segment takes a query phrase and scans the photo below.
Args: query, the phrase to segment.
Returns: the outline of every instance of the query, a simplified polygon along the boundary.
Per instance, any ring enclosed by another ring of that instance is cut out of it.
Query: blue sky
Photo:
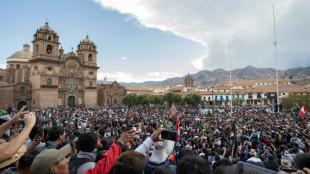
[[[0,64],[5,65],[6,59],[15,52],[21,50],[24,43],[31,44],[32,38],[37,28],[43,26],[47,17],[50,27],[56,31],[60,37],[60,41],[66,53],[70,51],[72,46],[75,50],[78,43],[88,34],[90,39],[97,45],[98,55],[98,81],[106,77],[110,80],[115,80],[123,82],[140,82],[148,80],[163,80],[170,77],[182,76],[188,73],[195,73],[201,70],[213,70],[217,68],[229,69],[228,60],[228,40],[231,39],[231,55],[232,69],[244,67],[250,65],[257,67],[268,67],[275,68],[274,48],[272,44],[274,39],[273,34],[272,4],[276,4],[276,15],[279,63],[279,69],[285,69],[300,66],[309,66],[310,25],[305,21],[309,21],[310,15],[307,9],[310,5],[310,1],[304,0],[285,0],[281,1],[257,0],[251,1],[241,0],[232,4],[225,0],[214,1],[210,0],[196,0],[192,1],[182,0],[152,0],[148,1],[142,0],[61,0],[45,1],[39,0],[2,0],[0,4],[0,20],[1,24],[0,33]]]

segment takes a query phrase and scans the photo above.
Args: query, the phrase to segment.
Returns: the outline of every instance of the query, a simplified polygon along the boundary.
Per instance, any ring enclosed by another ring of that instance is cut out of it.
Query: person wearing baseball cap
[[[60,174],[68,174],[69,172],[68,164],[68,160],[69,159],[65,158],[71,151],[71,146],[72,145],[68,144],[67,145],[58,150],[54,149],[48,149],[43,151],[39,154],[37,155],[32,164],[32,174],[36,174],[49,171]]]

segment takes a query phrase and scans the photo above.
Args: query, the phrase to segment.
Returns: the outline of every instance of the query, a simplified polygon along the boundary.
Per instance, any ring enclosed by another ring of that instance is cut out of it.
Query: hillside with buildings
[[[248,66],[244,68],[236,69],[232,70],[232,80],[245,80],[266,79],[271,79],[276,78],[275,71],[277,70],[270,68],[257,68],[252,66]],[[215,85],[223,81],[228,81],[230,72],[223,69],[217,69],[212,71],[206,70],[200,71],[192,75],[195,81],[195,85]],[[306,84],[310,84],[310,66],[308,67],[302,67],[294,68],[286,70],[279,70],[279,78],[291,79],[293,83],[305,85]],[[148,81],[140,83],[132,83],[118,82],[122,85],[135,86],[152,86],[161,85],[173,87],[179,85],[183,84],[183,79],[184,81],[185,76],[181,77],[176,77],[167,79],[163,81]],[[102,81],[98,81],[99,85]]]
[[[235,100],[239,104],[247,104],[263,106],[267,105],[271,105],[277,103],[277,95],[279,96],[280,103],[283,98],[290,96],[304,96],[309,95],[310,85],[303,85],[293,84],[293,80],[281,78],[278,81],[279,83],[278,94],[277,94],[277,79],[266,79],[244,80],[235,80],[230,83],[230,81],[223,81],[215,85],[204,86],[202,85],[197,85],[193,77],[188,73],[183,80],[182,85],[178,85],[171,87],[167,85],[155,86],[142,87],[136,86],[125,86],[127,94],[131,94],[130,93],[139,95],[143,94],[156,95],[160,95],[162,96],[169,92],[173,92],[180,95],[185,96],[189,94],[194,93],[201,95],[202,100],[207,104],[214,102],[215,105],[228,105]]]
[[[276,78],[276,73],[275,69],[269,68],[256,68],[252,66],[246,66],[248,67],[232,70],[232,79],[235,80],[244,80],[265,79],[269,79]],[[195,84],[200,85],[215,85],[223,81],[225,81],[229,80],[230,76],[229,77],[230,72],[223,69],[217,69],[212,71],[204,70],[192,75],[195,81]],[[301,68],[302,67],[290,69],[282,71],[281,69],[279,72],[279,77],[287,79],[290,79],[298,81],[298,79],[310,79],[310,65],[309,67]],[[182,84],[183,82],[184,77],[178,77],[176,78],[171,78],[158,83],[158,85],[163,85],[174,86]]]

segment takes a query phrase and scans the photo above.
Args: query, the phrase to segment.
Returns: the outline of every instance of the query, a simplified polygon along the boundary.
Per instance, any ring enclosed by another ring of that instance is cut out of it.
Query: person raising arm
[[[23,145],[29,134],[36,122],[36,118],[35,113],[31,112],[31,113],[25,115],[24,120],[25,126],[21,133],[0,151],[0,164],[8,159],[12,158],[22,145]],[[17,115],[12,119],[13,121]],[[17,118],[20,119],[20,116]]]
[[[23,106],[15,116],[10,120],[6,122],[0,126],[0,136],[2,136],[13,124],[23,121],[20,117],[26,113],[27,112],[23,112],[26,107],[27,106]]]
[[[112,144],[107,152],[102,155],[101,160],[97,162],[95,168],[90,169],[86,170],[83,174],[108,174],[113,167],[115,161],[117,157],[121,154],[121,150],[123,145],[130,141],[133,141],[135,135],[133,130],[132,130],[125,132],[119,139],[119,140],[114,143],[116,144]]]

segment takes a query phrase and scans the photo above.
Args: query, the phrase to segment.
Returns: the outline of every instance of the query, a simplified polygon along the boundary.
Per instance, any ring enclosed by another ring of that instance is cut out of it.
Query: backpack
[[[77,171],[80,166],[85,163],[90,162],[94,162],[94,161],[88,158],[79,158],[77,157],[77,153],[73,155],[72,155],[69,162],[69,173],[72,174],[77,174]]]

